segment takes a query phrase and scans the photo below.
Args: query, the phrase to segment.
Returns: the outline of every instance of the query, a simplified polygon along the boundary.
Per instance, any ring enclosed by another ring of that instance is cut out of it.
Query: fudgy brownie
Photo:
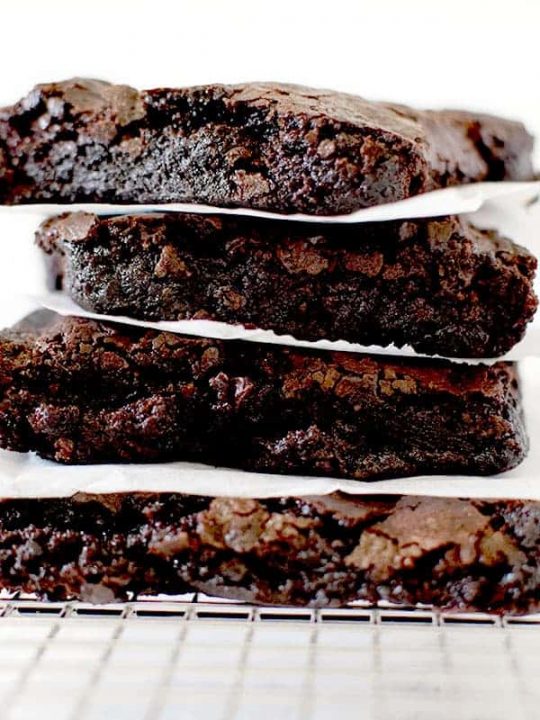
[[[454,217],[437,219],[350,225],[297,224],[241,218],[184,214],[147,214],[100,218],[92,214],[74,213],[47,220],[38,231],[38,242],[52,257],[52,273],[79,305],[98,313],[125,315],[147,320],[202,318],[253,325],[306,340],[341,339],[368,345],[409,344],[423,353],[467,357],[495,357],[508,351],[521,337],[538,304],[532,287],[537,261],[529,252],[492,231],[479,231],[462,219]]]
[[[488,366],[310,351],[277,346],[196,338],[74,318],[37,317],[33,325],[0,334],[0,448],[32,452],[65,463],[191,460],[258,471],[342,477],[363,480],[428,473],[492,474],[511,468],[521,461],[527,448],[515,365],[501,362]]]
[[[341,495],[261,500],[199,497],[174,494],[77,495],[70,499],[6,500],[0,503],[0,586],[9,590],[22,590],[52,599],[79,599],[102,603],[143,594],[175,594],[194,591],[261,604],[337,606],[356,600],[422,603],[453,610],[520,614],[540,610],[540,503],[527,501],[498,501],[413,497],[346,497]]]
[[[280,84],[214,85],[188,88],[142,91],[94,80],[77,79],[39,86],[14,106],[0,110],[0,203],[98,201],[142,203],[161,202],[190,202],[317,214],[335,214],[401,199],[435,188],[483,180],[523,180],[532,177],[532,140],[522,124],[490,116],[458,111],[417,111],[403,106],[369,102],[351,95]]]

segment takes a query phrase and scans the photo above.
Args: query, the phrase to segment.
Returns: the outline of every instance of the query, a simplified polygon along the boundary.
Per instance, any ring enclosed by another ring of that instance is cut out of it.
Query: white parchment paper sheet
[[[529,454],[523,463],[512,471],[491,477],[445,476],[425,476],[374,482],[364,482],[323,478],[261,474],[181,462],[149,464],[66,466],[43,460],[31,455],[0,451],[0,497],[9,498],[58,497],[70,496],[77,492],[98,493],[146,491],[151,492],[177,492],[210,496],[259,497],[300,496],[326,494],[339,490],[352,495],[384,494],[389,495],[401,494],[452,497],[507,498],[540,500],[540,359],[528,359],[522,363],[522,387],[531,446]]]

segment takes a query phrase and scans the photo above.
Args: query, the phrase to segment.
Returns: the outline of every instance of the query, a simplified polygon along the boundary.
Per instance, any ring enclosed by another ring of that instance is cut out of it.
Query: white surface
[[[513,470],[493,477],[449,476],[426,476],[374,482],[254,473],[183,462],[147,464],[131,464],[66,466],[43,460],[33,455],[0,451],[0,497],[42,497],[69,496],[78,491],[93,493],[148,491],[153,492],[179,492],[212,496],[247,497],[299,496],[326,494],[339,490],[353,495],[386,494],[405,494],[459,497],[502,498],[524,498],[540,500],[540,407],[537,401],[540,391],[540,359],[532,358],[523,362],[521,371],[526,419],[531,441],[530,451],[523,463]]]

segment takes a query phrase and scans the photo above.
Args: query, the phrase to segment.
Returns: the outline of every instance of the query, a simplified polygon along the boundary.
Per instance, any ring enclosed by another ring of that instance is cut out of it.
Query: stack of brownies
[[[526,250],[494,231],[481,231],[459,216],[360,224],[320,223],[315,216],[341,214],[461,183],[531,179],[532,139],[520,123],[471,113],[419,111],[331,92],[268,84],[139,91],[91,79],[39,86],[15,106],[0,111],[0,201],[4,203],[190,203],[282,212],[281,220],[221,214],[169,212],[99,216],[86,212],[67,212],[42,223],[36,238],[47,255],[50,281],[89,311],[147,321],[205,319],[271,330],[305,341],[344,340],[365,345],[409,345],[423,354],[454,358],[492,358],[506,354],[521,338],[538,305],[532,286],[537,260]],[[183,336],[149,329],[38,312],[0,336],[0,447],[65,463],[124,463],[184,460],[259,472],[370,480],[425,474],[491,475],[515,467],[527,453],[518,375],[514,363],[470,364],[441,359],[331,352],[290,346]],[[52,598],[121,599],[135,595],[197,591],[259,603],[338,606],[357,600],[423,603],[454,609],[526,612],[540,607],[540,502],[376,496],[371,496],[280,497],[253,499],[162,493],[86,495],[44,500],[5,499],[0,506],[0,586]],[[313,222],[295,222],[286,215],[297,212],[313,215]]]

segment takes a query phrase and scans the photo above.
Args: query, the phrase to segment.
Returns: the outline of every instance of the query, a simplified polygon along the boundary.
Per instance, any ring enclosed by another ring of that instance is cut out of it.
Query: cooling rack
[[[359,605],[343,609],[314,610],[255,607],[194,595],[173,599],[142,599],[126,604],[99,606],[77,603],[45,603],[20,596],[0,600],[0,718],[8,720],[268,720],[434,720],[536,720],[540,715],[540,615],[521,618],[437,613],[432,610]]]

